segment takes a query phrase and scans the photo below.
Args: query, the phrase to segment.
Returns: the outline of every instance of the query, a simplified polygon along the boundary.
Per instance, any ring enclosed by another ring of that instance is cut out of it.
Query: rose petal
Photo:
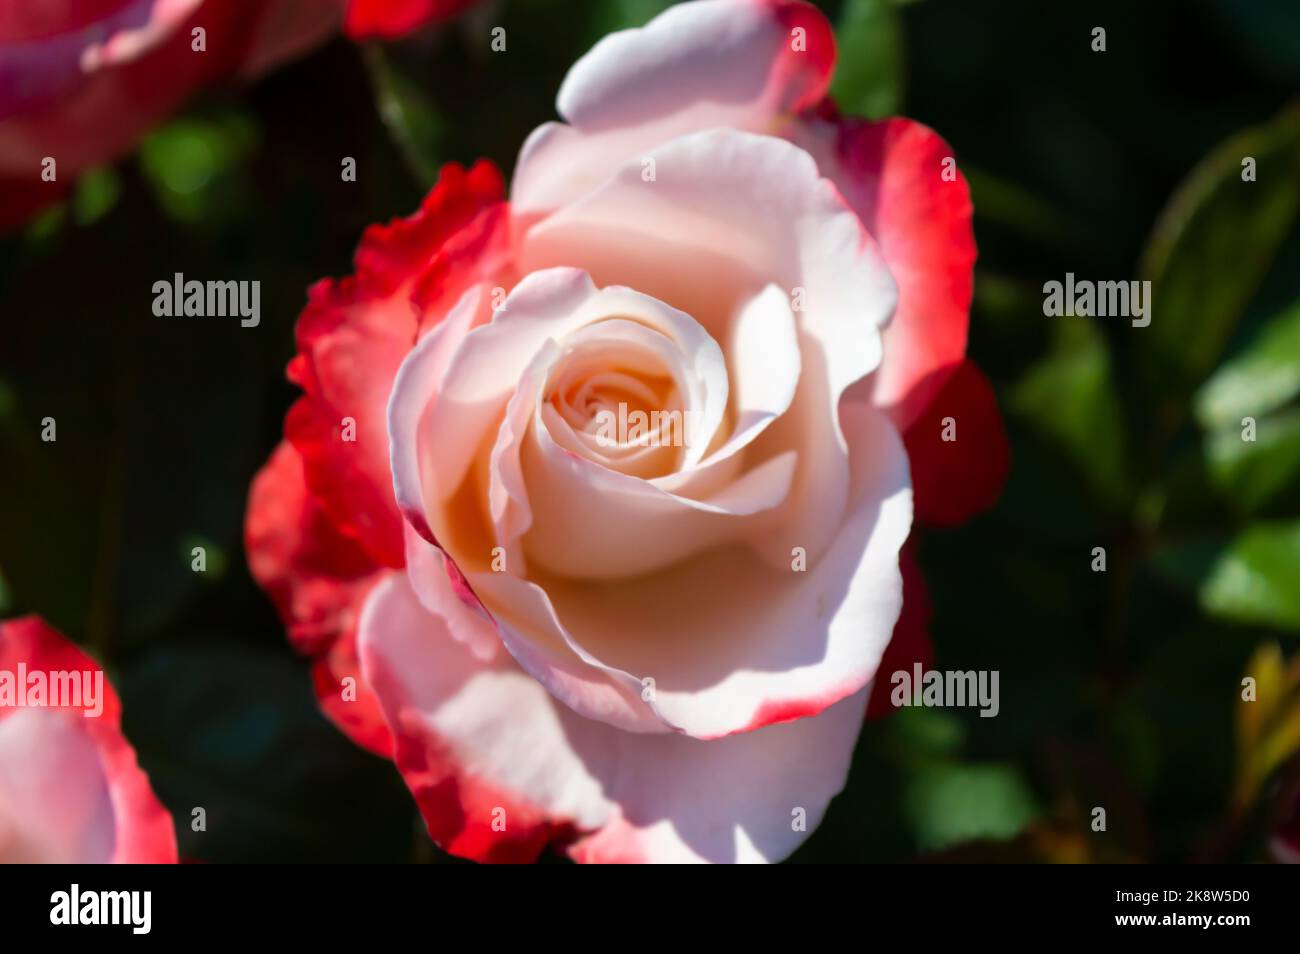
[[[783,140],[726,130],[712,130],[683,137],[653,151],[659,175],[653,183],[643,180],[639,164],[628,165],[605,185],[534,226],[520,240],[521,267],[525,270],[563,263],[585,267],[599,284],[629,284],[692,315],[721,341],[728,338],[736,306],[772,283],[787,290],[792,303],[799,301],[801,376],[793,407],[765,431],[753,450],[761,459],[799,448],[799,466],[786,502],[786,522],[799,528],[802,544],[812,558],[829,544],[843,516],[848,484],[847,450],[835,416],[841,394],[876,368],[880,355],[880,328],[893,312],[894,283],[869,234],[805,151]],[[785,551],[767,556],[776,566],[789,563]]]
[[[588,275],[577,269],[556,268],[532,272],[513,289],[490,323],[476,329],[462,340],[441,375],[435,375],[441,363],[422,355],[436,346],[422,343],[408,362],[414,366],[394,388],[391,407],[398,416],[389,420],[399,447],[406,443],[416,408],[428,407],[428,423],[420,425],[419,435],[436,440],[436,466],[432,465],[433,447],[422,452],[423,463],[417,467],[409,461],[399,461],[393,472],[405,475],[420,474],[428,495],[441,502],[458,489],[483,438],[498,423],[518,380],[547,340],[559,341],[606,317],[631,317],[672,340],[693,360],[689,385],[701,388],[700,429],[706,439],[721,419],[727,396],[727,381],[720,349],[690,317],[640,293],[621,287],[596,288]]]
[[[484,664],[446,634],[442,618],[428,613],[396,574],[376,588],[363,616],[360,646],[366,674],[377,688],[397,738],[397,761],[435,839],[450,852],[481,860],[531,861],[548,841],[589,832],[571,851],[580,861],[776,861],[790,853],[816,826],[830,799],[843,786],[865,703],[865,692],[842,702],[818,717],[709,743],[674,736],[630,734],[573,714],[503,656],[495,665]],[[459,603],[447,593],[448,612],[459,612]],[[806,826],[792,824],[801,808],[806,815]]]
[[[376,567],[355,541],[339,534],[305,486],[301,459],[289,442],[281,441],[251,483],[245,519],[245,547],[252,576],[272,599],[294,645],[302,652],[316,653],[353,624],[352,612]]]
[[[337,31],[342,23],[343,13],[340,0],[274,0],[259,6],[260,20],[239,68],[239,76],[243,79],[259,77],[277,64],[303,55],[325,41]]]
[[[402,517],[395,504],[386,423],[387,405],[398,367],[416,342],[418,325],[411,298],[424,266],[435,267],[447,245],[461,229],[490,221],[502,187],[499,176],[490,163],[478,163],[469,172],[449,164],[415,216],[368,229],[357,252],[357,275],[335,282],[318,282],[297,327],[299,354],[290,364],[289,375],[306,393],[288,414],[286,435],[303,457],[308,484],[340,531],[357,539],[376,563],[391,567],[403,565]],[[456,297],[482,277],[481,245],[475,244],[459,263],[460,290],[445,289]],[[353,440],[343,439],[350,420]]]
[[[1002,491],[1010,466],[1010,451],[992,387],[973,362],[966,360],[950,376],[940,392],[904,435],[912,470],[918,522],[936,526],[957,526],[994,504]],[[956,440],[944,440],[945,422],[951,417]]]
[[[721,129],[692,134],[659,146],[648,155],[656,162],[656,179],[645,181],[640,160],[623,166],[615,176],[593,192],[534,226],[520,239],[520,268],[526,272],[564,264],[585,268],[600,286],[624,284],[690,314],[719,340],[727,339],[729,329],[718,323],[717,302],[693,308],[689,303],[693,289],[725,287],[732,278],[720,274],[714,265],[720,255],[747,274],[750,288],[733,288],[723,320],[733,319],[735,306],[773,283],[801,299],[800,329],[811,337],[827,367],[827,383],[834,397],[875,369],[880,359],[880,332],[892,313],[896,296],[893,280],[869,233],[804,150],[777,138]]]
[[[574,844],[568,853],[577,861],[587,863],[773,863],[788,857],[820,823],[831,800],[844,787],[862,718],[867,690],[862,690],[814,716],[708,742],[672,735],[619,735],[600,776],[617,778],[609,787],[618,812],[600,831]]]
[[[524,551],[534,568],[571,579],[614,581],[657,572],[721,543],[755,541],[776,522],[773,513],[788,497],[796,464],[794,451],[771,459],[740,476],[713,496],[700,500],[663,491],[653,483],[609,469],[566,451],[536,425],[519,447],[523,477],[521,485],[536,504],[526,510],[529,519],[510,529],[523,533]],[[749,521],[745,518],[768,514],[773,519]]]
[[[471,288],[451,310],[444,321],[431,330],[403,360],[395,376],[386,411],[394,496],[400,512],[412,528],[429,543],[437,543],[425,513],[420,457],[417,451],[420,434],[426,431],[436,385],[444,376],[453,356],[471,327],[478,323],[487,303],[486,289],[482,285]]]
[[[730,436],[723,445],[710,452],[700,464],[653,480],[656,487],[699,500],[741,490],[736,483],[740,468],[739,454],[792,405],[799,382],[801,364],[797,328],[787,295],[777,285],[770,285],[741,304],[731,325],[726,353],[733,384],[735,419]],[[755,501],[745,507],[752,512],[761,506]]]
[[[428,611],[442,616],[450,636],[465,645],[476,658],[484,662],[492,662],[501,648],[501,642],[491,618],[476,600],[471,604],[461,599],[470,614],[445,612],[443,601],[447,588],[453,585],[456,575],[455,567],[441,549],[425,540],[412,528],[408,527],[406,532],[407,552],[407,576],[413,591]]]
[[[815,156],[822,172],[833,180],[875,238],[898,287],[898,309],[884,335],[885,357],[875,381],[874,401],[888,411],[903,432],[929,404],[965,354],[976,250],[972,226],[972,209],[967,181],[955,166],[952,180],[945,179],[945,160],[953,158],[953,149],[930,128],[903,118],[872,122],[853,119],[835,120],[807,117],[791,129],[792,138]]]
[[[355,627],[360,608],[380,570],[355,541],[339,534],[305,486],[301,458],[288,442],[281,442],[251,484],[245,524],[245,546],[252,576],[271,598],[296,649],[315,658],[314,680],[321,705],[328,716],[355,741],[380,755],[391,755],[391,740],[370,688],[360,679],[355,656]]]
[[[396,39],[424,25],[448,19],[469,8],[477,0],[348,0],[344,32],[353,39]]]
[[[459,630],[489,626],[454,597],[444,576],[429,591],[442,591],[443,612],[430,614],[402,574],[392,573],[375,589],[362,617],[359,645],[365,675],[376,689],[396,739],[395,762],[411,790],[435,841],[450,852],[483,861],[531,861],[548,841],[566,832],[575,819],[588,826],[599,824],[607,812],[595,783],[570,772],[550,743],[558,734],[558,712],[547,703],[545,690],[517,670],[504,655],[491,663],[478,658],[448,632],[448,621]]]
[[[708,739],[814,714],[862,688],[873,677],[903,602],[897,555],[911,527],[911,498],[902,443],[886,418],[866,405],[845,404],[841,420],[852,451],[851,507],[830,547],[798,572],[790,558],[802,538],[789,535],[782,545],[788,556],[784,570],[768,566],[744,548],[718,548],[649,578],[583,583],[544,575],[537,583],[505,573],[470,572],[471,585],[495,615],[503,641],[523,667],[581,715],[645,732],[655,730],[645,710],[676,731]]]
[[[703,0],[671,7],[643,27],[607,35],[571,68],[557,97],[557,109],[570,125],[549,123],[536,130],[523,146],[512,185],[511,202],[524,215],[559,208],[594,188],[623,164],[684,133],[716,127],[770,133],[783,119],[816,103],[826,92],[835,57],[833,31],[823,15],[809,4],[794,2],[738,2],[734,0]]]
[[[199,90],[230,79],[258,74],[280,59],[298,54],[326,37],[340,21],[338,4],[313,0],[157,0],[43,2],[0,4],[0,173],[0,230],[21,223],[38,209],[62,197],[83,170],[114,159],[132,147],[142,134]],[[58,182],[41,181],[43,158],[57,159]],[[195,54],[191,30],[202,26],[206,33],[206,51]]]
[[[0,708],[0,857],[13,853],[15,860],[104,863],[174,863],[177,859],[176,837],[169,812],[159,803],[120,728],[120,702],[106,678],[100,687],[102,710],[97,716],[84,698],[81,708]],[[21,662],[29,671],[102,673],[98,666],[67,640],[34,616],[0,624],[0,669],[15,674]]]
[[[741,537],[746,529],[736,519],[776,506],[785,498],[794,464],[792,454],[770,462],[730,484],[714,497],[699,501],[662,491],[655,481],[646,481],[574,453],[554,440],[540,399],[542,380],[559,355],[544,350],[525,372],[510,403],[491,458],[489,495],[497,543],[510,551],[519,538],[531,564],[543,571],[587,579],[615,579],[653,572],[720,541]],[[692,373],[710,384],[705,390],[725,397],[726,387],[717,346],[702,338]],[[613,320],[591,325],[565,340],[578,342],[588,330],[601,334],[628,333],[653,340],[657,333],[633,324]],[[699,428],[706,433],[717,423],[719,407]],[[627,546],[630,538],[639,540],[636,547]],[[511,571],[522,576],[522,566]]]
[[[915,546],[910,540],[900,553],[900,568],[903,584],[903,605],[891,639],[884,653],[872,683],[867,711],[867,719],[882,719],[895,710],[890,698],[894,685],[891,680],[894,673],[900,671],[912,672],[914,664],[918,663],[927,668],[933,663],[934,651],[928,631],[932,610],[924,577],[915,559]]]
[[[116,830],[112,800],[95,743],[90,734],[65,715],[36,708],[18,710],[0,722],[0,840],[0,860],[9,863],[108,863],[113,855]]]
[[[152,0],[104,0],[100,2],[72,4],[8,4],[0,14],[0,119],[54,107],[59,99],[86,85],[88,74],[109,66],[120,66],[144,54],[172,35],[199,7],[203,0],[178,0],[162,3]]]
[[[490,324],[473,330],[448,359],[446,348],[464,322],[459,317],[467,302],[456,308],[445,338],[438,332],[425,338],[407,359],[398,376],[389,407],[397,497],[417,530],[426,521],[462,567],[487,564],[493,545],[509,548],[533,522],[522,496],[523,480],[515,481],[515,529],[488,535],[468,535],[458,530],[473,523],[467,512],[473,501],[457,497],[475,455],[502,420],[523,414],[516,437],[523,437],[526,420],[538,403],[536,393],[510,413],[506,408],[512,389],[520,396],[519,381],[544,343],[558,339],[579,345],[592,335],[644,337],[643,345],[661,348],[666,362],[672,357],[671,342],[689,364],[677,374],[699,412],[699,430],[705,438],[720,423],[727,394],[726,375],[719,347],[688,317],[627,289],[610,287],[598,291],[585,274],[571,268],[534,272],[514,289]],[[596,542],[617,535],[617,527],[594,519],[567,526],[547,508],[548,524],[536,528],[537,553],[583,557],[588,573],[610,549]],[[714,503],[680,499],[641,481],[582,460],[585,478],[599,482],[622,481],[609,501],[645,498],[661,512],[728,514]],[[757,480],[767,479],[777,500],[788,484],[788,464],[784,482],[761,475],[732,489],[725,503],[733,508],[771,506],[759,498]],[[505,518],[510,492],[496,483],[486,491],[498,525]],[[506,440],[494,455],[491,480],[498,481],[507,449],[518,462],[517,442]],[[661,534],[668,546],[693,545],[691,535]],[[553,546],[546,545],[547,527],[558,527],[564,540]],[[567,464],[579,459],[551,442],[547,446]],[[638,324],[607,319],[605,314],[634,318]],[[640,557],[654,563],[654,555],[645,548]],[[603,573],[626,572],[607,563]],[[581,533],[584,526],[593,530],[590,540]],[[630,553],[621,542],[616,551]]]

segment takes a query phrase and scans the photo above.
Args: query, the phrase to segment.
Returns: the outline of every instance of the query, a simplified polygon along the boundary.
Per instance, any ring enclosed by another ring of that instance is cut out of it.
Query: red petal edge
[[[913,542],[909,541],[899,555],[903,584],[903,607],[892,638],[883,655],[874,679],[866,712],[866,720],[877,720],[890,715],[894,710],[890,697],[893,687],[891,679],[893,673],[901,670],[910,672],[916,662],[927,668],[933,663],[934,652],[928,631],[932,608],[923,575],[916,561]]]
[[[392,739],[374,693],[362,678],[355,650],[356,624],[366,596],[382,572],[355,542],[337,532],[305,485],[302,461],[292,446],[283,441],[252,482],[246,514],[245,543],[251,574],[270,597],[286,627],[291,642],[300,651],[313,657],[313,681],[322,710],[349,738],[371,751],[388,758],[392,753]]]
[[[134,750],[120,730],[121,704],[111,685],[105,679],[103,689],[103,712],[97,717],[87,718],[78,710],[66,710],[77,725],[89,734],[99,753],[113,808],[115,826],[113,863],[176,863],[178,858],[177,841],[171,815],[154,794],[147,776],[138,764]],[[100,667],[68,640],[38,617],[29,616],[0,624],[0,668],[14,670],[20,661],[30,670],[55,671],[100,671]],[[0,719],[9,714],[0,707]]]
[[[904,436],[912,472],[915,515],[918,523],[942,527],[958,526],[993,505],[1000,495],[1010,469],[1010,451],[993,389],[976,365],[968,360],[958,365],[941,390]],[[945,430],[957,439],[944,441]],[[950,419],[951,430],[944,424]]]
[[[340,533],[357,540],[375,563],[393,568],[403,566],[402,518],[393,496],[386,421],[387,403],[398,367],[415,343],[421,326],[412,296],[418,288],[427,297],[430,271],[442,277],[442,302],[482,277],[484,249],[498,247],[488,241],[457,242],[459,234],[486,220],[505,228],[499,211],[505,185],[493,164],[481,161],[468,170],[450,163],[415,215],[366,229],[355,257],[356,275],[316,283],[295,331],[299,352],[289,365],[288,374],[305,392],[286,417],[285,435],[302,456],[307,483]],[[425,327],[443,318],[423,300]]]

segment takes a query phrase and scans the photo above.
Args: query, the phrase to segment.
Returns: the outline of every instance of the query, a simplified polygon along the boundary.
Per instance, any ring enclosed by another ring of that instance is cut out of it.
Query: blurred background
[[[1264,860],[1300,850],[1300,130],[1300,6],[1292,0],[1106,0],[1069,6],[1029,0],[827,0],[841,48],[834,92],[846,113],[910,116],[946,137],[972,187],[979,252],[969,351],[994,382],[1012,446],[1012,474],[999,506],[962,528],[920,536],[918,556],[930,588],[937,668],[1000,670],[1001,715],[981,720],[977,710],[905,709],[863,731],[847,789],[793,861],[1020,860],[1075,861]],[[331,40],[252,83],[204,89],[118,160],[82,171],[65,198],[0,238],[0,617],[38,612],[104,661],[124,700],[126,733],[178,824],[182,857],[205,861],[440,861],[395,770],[351,744],[317,712],[306,668],[247,569],[240,536],[248,482],[274,446],[295,391],[283,378],[308,284],[346,272],[363,227],[414,211],[441,163],[490,157],[508,174],[527,132],[554,115],[554,96],[568,66],[605,32],[641,23],[669,4],[655,0],[506,0],[393,42]],[[235,319],[173,322],[152,316],[152,283],[173,275],[261,280],[261,327],[241,330]],[[1091,280],[1152,280],[1153,323],[1043,317],[1043,285],[1068,273]],[[340,182],[341,156],[357,158],[358,181]],[[191,807],[206,808],[207,832],[189,831]],[[207,573],[191,572],[192,547],[207,548]],[[489,32],[504,26],[509,51],[491,52]],[[57,443],[41,442],[42,418],[57,419]],[[1257,159],[1256,182],[1242,183],[1242,158]],[[1245,676],[1259,687],[1256,702],[1241,701]],[[1106,572],[1093,572],[1094,547],[1106,548]],[[1106,52],[1091,49],[1096,26],[1106,28]],[[1106,832],[1092,831],[1096,806],[1106,808]],[[1256,419],[1256,440],[1241,439],[1245,416]]]

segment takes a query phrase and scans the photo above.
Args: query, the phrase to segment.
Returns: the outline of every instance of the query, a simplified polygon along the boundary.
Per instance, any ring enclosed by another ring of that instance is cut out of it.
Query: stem
[[[437,178],[437,165],[425,157],[415,129],[416,121],[398,89],[399,81],[382,46],[377,43],[369,43],[362,48],[362,55],[371,83],[377,109],[384,124],[404,163],[421,189],[428,188]]]

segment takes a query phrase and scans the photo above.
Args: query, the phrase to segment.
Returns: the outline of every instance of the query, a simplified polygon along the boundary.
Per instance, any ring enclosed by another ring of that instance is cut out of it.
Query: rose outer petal
[[[967,359],[960,364],[919,418],[913,423],[904,436],[911,465],[917,520],[923,524],[944,527],[960,525],[994,504],[1002,491],[1010,466],[1010,451],[992,387],[974,363]],[[950,418],[955,440],[944,440]]]
[[[245,545],[251,574],[272,599],[296,650],[313,657],[313,680],[322,709],[351,739],[377,754],[391,757],[392,741],[372,692],[360,676],[355,647],[356,622],[366,595],[379,578],[380,570],[355,541],[339,534],[305,484],[301,459],[289,442],[281,442],[252,483],[246,512]]]
[[[511,204],[524,216],[557,209],[589,192],[627,162],[648,155],[650,149],[686,133],[717,127],[761,133],[773,132],[782,120],[818,103],[828,87],[835,56],[834,35],[826,18],[810,4],[788,0],[702,0],[671,7],[643,27],[607,35],[569,70],[557,98],[557,110],[569,123],[546,123],[532,134],[521,151],[512,185]]]
[[[549,579],[544,587],[505,573],[470,573],[470,580],[487,606],[501,608],[497,620],[501,637],[523,667],[580,714],[644,732],[656,728],[646,718],[650,713],[677,732],[710,740],[777,722],[813,715],[864,687],[874,675],[902,605],[897,556],[911,526],[911,503],[902,444],[886,417],[866,404],[845,405],[841,420],[852,452],[850,506],[839,533],[821,558],[808,556],[802,568],[793,559],[801,538],[795,530],[782,543],[788,558],[782,569],[761,564],[755,555],[736,548],[714,551],[646,580],[586,584]]]
[[[299,353],[290,363],[288,376],[306,392],[291,410],[286,423],[286,436],[303,457],[308,484],[337,528],[359,541],[376,564],[392,567],[403,566],[402,517],[395,502],[387,430],[387,406],[399,366],[415,344],[421,326],[411,298],[426,269],[436,268],[448,245],[455,247],[456,262],[441,292],[453,300],[480,277],[482,244],[455,245],[461,231],[491,220],[490,209],[499,201],[503,184],[493,165],[482,161],[467,171],[453,164],[445,167],[436,185],[415,215],[367,230],[356,256],[357,273],[344,279],[317,283],[296,329]],[[444,315],[431,311],[425,321],[436,325]]]
[[[171,816],[157,799],[120,728],[121,705],[106,677],[102,684],[103,711],[88,718],[81,708],[0,708],[0,838],[18,838],[18,850],[55,851],[59,857],[39,859],[69,862],[176,863],[177,845]],[[35,616],[0,623],[0,669],[15,673],[21,662],[29,672],[100,672],[100,668],[74,645]]]
[[[903,605],[890,642],[885,650],[873,681],[866,715],[868,719],[883,719],[895,710],[890,698],[894,686],[891,680],[894,673],[900,671],[912,672],[914,664],[919,663],[926,669],[933,663],[934,651],[928,630],[932,609],[925,580],[915,557],[915,544],[909,541],[900,554],[900,567],[903,583]]]
[[[354,40],[371,39],[396,39],[423,26],[453,17],[472,6],[477,0],[348,0],[344,29],[348,36]]]
[[[530,861],[548,842],[582,836],[569,850],[576,860],[594,862],[776,861],[786,856],[814,830],[830,800],[843,787],[865,704],[863,691],[815,717],[709,743],[677,736],[630,733],[576,716],[503,655],[493,665],[480,661],[446,633],[444,620],[423,607],[400,574],[390,574],[372,593],[361,621],[360,650],[366,674],[378,693],[397,740],[397,764],[417,800],[433,838],[449,852],[482,861]],[[447,612],[461,612],[464,607],[447,591]]]
[[[965,355],[976,251],[969,188],[959,168],[944,163],[955,158],[952,148],[930,128],[907,119],[890,119],[878,122],[809,116],[792,126],[791,138],[814,156],[821,171],[833,181],[876,240],[898,288],[898,306],[883,336],[884,357],[874,384],[874,401],[889,412],[902,432],[907,430],[933,399]]]

